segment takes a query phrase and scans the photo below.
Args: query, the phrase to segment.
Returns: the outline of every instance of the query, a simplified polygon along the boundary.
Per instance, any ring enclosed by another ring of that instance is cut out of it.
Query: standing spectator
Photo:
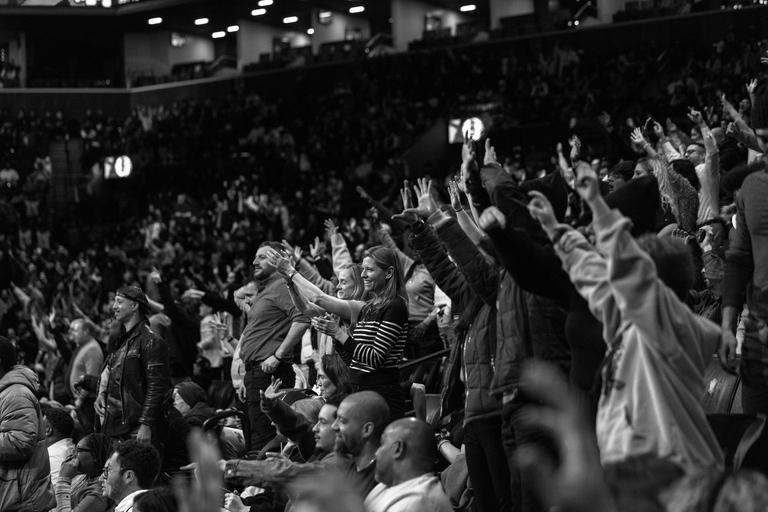
[[[76,386],[77,382],[82,382],[86,376],[98,376],[103,364],[103,354],[100,344],[95,338],[96,328],[92,323],[82,319],[76,319],[70,323],[69,332],[76,346],[75,350],[71,358],[67,375],[70,393],[74,399],[74,405],[78,412],[78,419],[86,432],[93,432],[95,414],[94,403],[96,394]]]
[[[129,440],[118,445],[105,466],[102,477],[104,484],[104,494],[116,503],[115,512],[128,512],[132,510],[134,501],[142,494],[151,489],[160,468],[160,457],[156,449],[149,445],[132,440]]]
[[[74,421],[68,412],[63,409],[49,407],[44,414],[44,420],[46,439],[46,444],[48,451],[50,466],[50,472],[52,485],[55,486],[58,480],[59,471],[62,464],[74,449],[74,444],[72,439],[72,435],[75,427]]]
[[[292,364],[294,346],[298,343],[309,326],[308,321],[295,307],[286,288],[275,267],[266,258],[270,250],[281,250],[281,245],[273,242],[264,242],[258,249],[253,262],[254,268],[254,277],[257,281],[259,290],[248,312],[248,322],[243,333],[240,344],[241,356],[246,371],[244,379],[249,417],[251,425],[251,450],[256,454],[269,442],[276,432],[269,419],[260,409],[260,394],[270,386],[272,377],[281,380],[284,386],[292,387],[296,379]]]
[[[33,371],[24,366],[16,366],[16,352],[12,343],[6,337],[0,337],[0,482],[0,511],[13,512],[24,508],[36,510],[49,510],[56,505],[51,487],[49,459],[45,441],[44,421],[36,396],[39,384]]]
[[[223,325],[217,321],[213,307],[201,301],[199,308],[199,314],[202,319],[200,323],[200,341],[196,344],[202,355],[210,364],[208,378],[211,380],[221,380],[222,374],[222,364],[223,360],[221,346],[223,330]]]
[[[390,512],[410,510],[437,512],[451,512],[453,508],[441,485],[440,480],[433,471],[437,453],[432,428],[425,421],[414,418],[404,418],[389,424],[382,435],[381,444],[376,452],[376,479],[379,483],[368,495],[365,501],[365,509],[370,512]]]
[[[102,373],[98,397],[95,404],[96,411],[102,419],[102,431],[111,437],[119,439],[133,438],[146,443],[159,443],[157,432],[162,420],[163,398],[169,387],[168,352],[166,343],[148,327],[146,314],[148,306],[146,297],[142,290],[135,286],[125,286],[117,290],[113,305],[114,317],[125,328],[125,332],[119,336],[114,349],[107,360],[106,368]]]

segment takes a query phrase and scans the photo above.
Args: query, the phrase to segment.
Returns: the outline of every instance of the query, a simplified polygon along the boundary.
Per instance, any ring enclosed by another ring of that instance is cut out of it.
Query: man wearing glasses
[[[156,449],[150,445],[131,440],[119,444],[108,460],[106,464],[101,478],[104,484],[104,495],[116,503],[115,512],[132,512],[134,501],[143,493],[150,490],[160,468],[160,457]]]

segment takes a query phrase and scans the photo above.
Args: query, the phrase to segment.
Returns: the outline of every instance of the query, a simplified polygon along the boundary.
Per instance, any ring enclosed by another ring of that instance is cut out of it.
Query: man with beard
[[[131,440],[119,444],[105,465],[102,478],[104,485],[104,495],[116,503],[115,512],[132,512],[134,501],[142,494],[150,489],[160,469],[160,458],[156,449],[150,445]]]
[[[309,320],[298,311],[292,301],[283,280],[277,272],[275,267],[269,263],[266,256],[270,248],[282,253],[282,246],[274,242],[263,242],[258,250],[253,262],[255,279],[258,285],[258,292],[247,315],[247,324],[243,333],[240,346],[241,356],[246,371],[244,379],[249,418],[251,427],[251,454],[256,455],[273,438],[276,432],[269,419],[260,409],[260,394],[270,386],[273,377],[282,381],[282,385],[287,388],[293,387],[295,380],[293,365],[293,350],[309,326]]]

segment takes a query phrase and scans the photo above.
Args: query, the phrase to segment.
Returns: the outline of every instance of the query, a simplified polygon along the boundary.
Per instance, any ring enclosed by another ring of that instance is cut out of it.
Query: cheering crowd
[[[556,105],[572,136],[550,156],[556,164],[542,172],[497,152],[490,138],[464,141],[458,175],[407,180],[396,155],[433,117],[446,98],[411,109],[399,95],[381,92],[367,71],[331,96],[339,102],[360,87],[371,103],[380,98],[389,117],[362,103],[379,122],[340,122],[339,114],[322,116],[321,129],[281,125],[277,107],[255,95],[227,99],[228,110],[194,102],[135,111],[123,126],[91,112],[80,126],[85,168],[98,161],[104,149],[129,147],[146,161],[167,166],[216,151],[244,153],[260,172],[223,179],[202,198],[180,190],[156,192],[146,214],[95,243],[72,249],[45,239],[45,224],[3,223],[0,357],[0,511],[295,511],[622,511],[765,510],[768,505],[768,439],[762,433],[768,408],[768,242],[768,140],[758,51],[728,38],[701,67],[692,57],[660,98],[647,97],[623,126],[614,128],[607,113],[587,122],[582,116],[607,100],[582,75],[592,60],[565,46],[529,69],[517,69],[532,103],[509,110],[522,117]],[[751,422],[749,450],[733,452],[704,406],[705,371],[712,366],[740,374],[742,411]],[[4,123],[3,140],[22,141],[27,132],[62,138],[72,130],[60,114],[46,123],[27,113]],[[0,198],[14,211],[37,212],[19,198],[45,205],[46,187],[18,193],[19,174]],[[624,56],[617,61],[641,75],[651,60]],[[475,63],[446,57],[439,66],[474,69]],[[32,169],[49,179],[49,162],[40,154]],[[753,71],[760,77],[739,87],[733,79]],[[340,141],[323,135],[340,123]],[[595,102],[577,110],[582,94]],[[581,93],[563,94],[574,83]]]

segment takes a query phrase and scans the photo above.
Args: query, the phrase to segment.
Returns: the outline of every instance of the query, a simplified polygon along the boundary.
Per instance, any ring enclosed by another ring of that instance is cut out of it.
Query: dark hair
[[[74,420],[66,410],[57,408],[51,408],[45,412],[45,416],[51,425],[57,432],[66,437],[71,437],[75,427]]]
[[[722,177],[721,187],[727,196],[732,196],[735,191],[741,188],[743,181],[752,173],[766,168],[766,163],[761,159],[748,164],[743,164],[735,167]]]
[[[407,303],[402,267],[395,251],[387,247],[381,246],[375,246],[368,250],[363,254],[363,258],[370,257],[379,268],[386,271],[389,267],[393,268],[393,272],[392,277],[388,280],[384,290],[366,303],[360,316],[362,318],[369,314],[373,314],[389,305],[398,296]],[[377,298],[381,299],[379,303],[374,302]]]
[[[675,172],[687,179],[696,190],[698,192],[701,188],[701,184],[697,175],[694,164],[689,159],[676,159],[671,162],[672,167]]]
[[[7,338],[3,336],[0,336],[0,363],[2,366],[3,371],[8,371],[17,363],[17,356],[15,348],[11,341]]]
[[[608,175],[618,175],[622,177],[625,181],[629,181],[633,178],[634,171],[636,164],[632,161],[620,161],[612,167],[608,173]]]
[[[113,443],[110,437],[101,433],[94,433],[85,437],[85,440],[91,453],[91,455],[97,468],[102,468],[107,462],[113,451]]]
[[[270,241],[263,241],[259,246],[259,248],[265,247],[269,247],[281,254],[285,254],[285,250],[282,244],[278,242]]]
[[[353,392],[350,373],[347,365],[337,353],[323,355],[321,359],[321,371],[337,388],[334,398],[338,395],[338,404],[345,397]]]
[[[136,476],[139,486],[144,489],[149,489],[157,476],[160,468],[160,457],[156,449],[151,445],[133,440],[128,440],[117,445],[115,451],[122,472],[129,470],[133,471]]]
[[[158,487],[142,494],[135,500],[133,509],[137,512],[176,512],[178,509],[178,504],[174,492],[170,489],[166,487]]]
[[[660,237],[654,234],[644,234],[637,238],[637,242],[643,250],[647,252],[655,264],[658,277],[673,291],[680,300],[684,301],[688,293],[694,285],[696,278],[696,272],[691,252],[687,245],[679,239],[668,237]]]

